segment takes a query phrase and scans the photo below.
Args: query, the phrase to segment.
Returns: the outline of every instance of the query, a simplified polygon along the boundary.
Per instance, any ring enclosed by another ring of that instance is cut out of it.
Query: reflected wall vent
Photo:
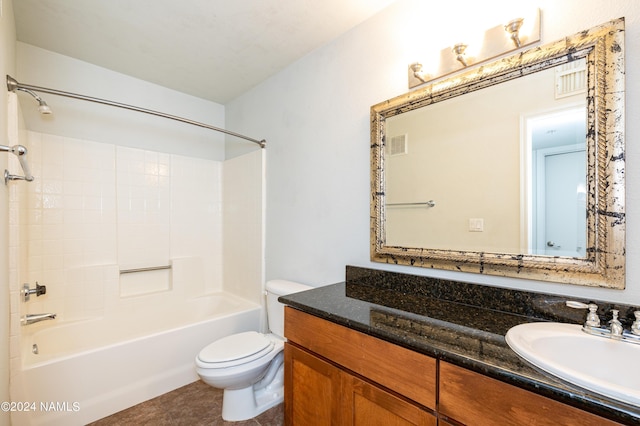
[[[408,136],[409,135],[405,134],[395,136],[390,139],[389,148],[389,155],[392,156],[407,154],[408,152]]]
[[[581,59],[556,67],[556,74],[555,95],[556,99],[565,97],[584,92],[586,91],[587,76],[586,69],[586,63],[585,59]]]

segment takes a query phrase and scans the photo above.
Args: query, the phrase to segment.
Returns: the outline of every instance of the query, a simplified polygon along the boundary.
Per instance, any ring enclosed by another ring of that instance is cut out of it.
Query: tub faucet
[[[24,325],[29,325],[38,322],[46,320],[52,320],[56,318],[56,314],[54,313],[45,313],[41,314],[28,314],[21,318],[21,324]]]

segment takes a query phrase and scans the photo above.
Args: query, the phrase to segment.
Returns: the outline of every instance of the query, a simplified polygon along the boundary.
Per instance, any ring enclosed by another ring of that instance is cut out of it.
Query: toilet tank
[[[284,338],[284,304],[277,301],[278,297],[311,289],[314,287],[290,281],[282,280],[269,280],[266,284],[267,313],[270,331],[277,336]]]

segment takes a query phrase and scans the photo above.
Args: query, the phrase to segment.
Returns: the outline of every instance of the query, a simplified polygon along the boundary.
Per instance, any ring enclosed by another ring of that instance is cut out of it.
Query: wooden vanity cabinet
[[[285,334],[288,340],[285,349],[285,419],[287,425],[418,425],[435,426],[437,422],[435,417],[436,361],[431,358],[367,335],[287,307],[285,317]]]
[[[609,420],[537,394],[466,369],[430,357],[291,308],[285,307],[285,335],[288,340],[285,346],[285,424],[290,425],[404,425],[455,426],[462,425],[485,426],[507,425],[552,426],[558,425],[605,426],[619,424]]]

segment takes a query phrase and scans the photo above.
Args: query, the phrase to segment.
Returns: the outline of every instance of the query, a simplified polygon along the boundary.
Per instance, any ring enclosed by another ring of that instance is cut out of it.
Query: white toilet
[[[238,421],[250,419],[283,401],[284,387],[284,305],[276,300],[281,296],[311,289],[312,287],[286,280],[273,280],[266,283],[267,313],[271,334],[263,334],[253,331],[240,333],[225,337],[210,344],[201,350],[195,360],[198,375],[206,383],[217,388],[224,389],[222,413],[223,419],[227,421]]]

